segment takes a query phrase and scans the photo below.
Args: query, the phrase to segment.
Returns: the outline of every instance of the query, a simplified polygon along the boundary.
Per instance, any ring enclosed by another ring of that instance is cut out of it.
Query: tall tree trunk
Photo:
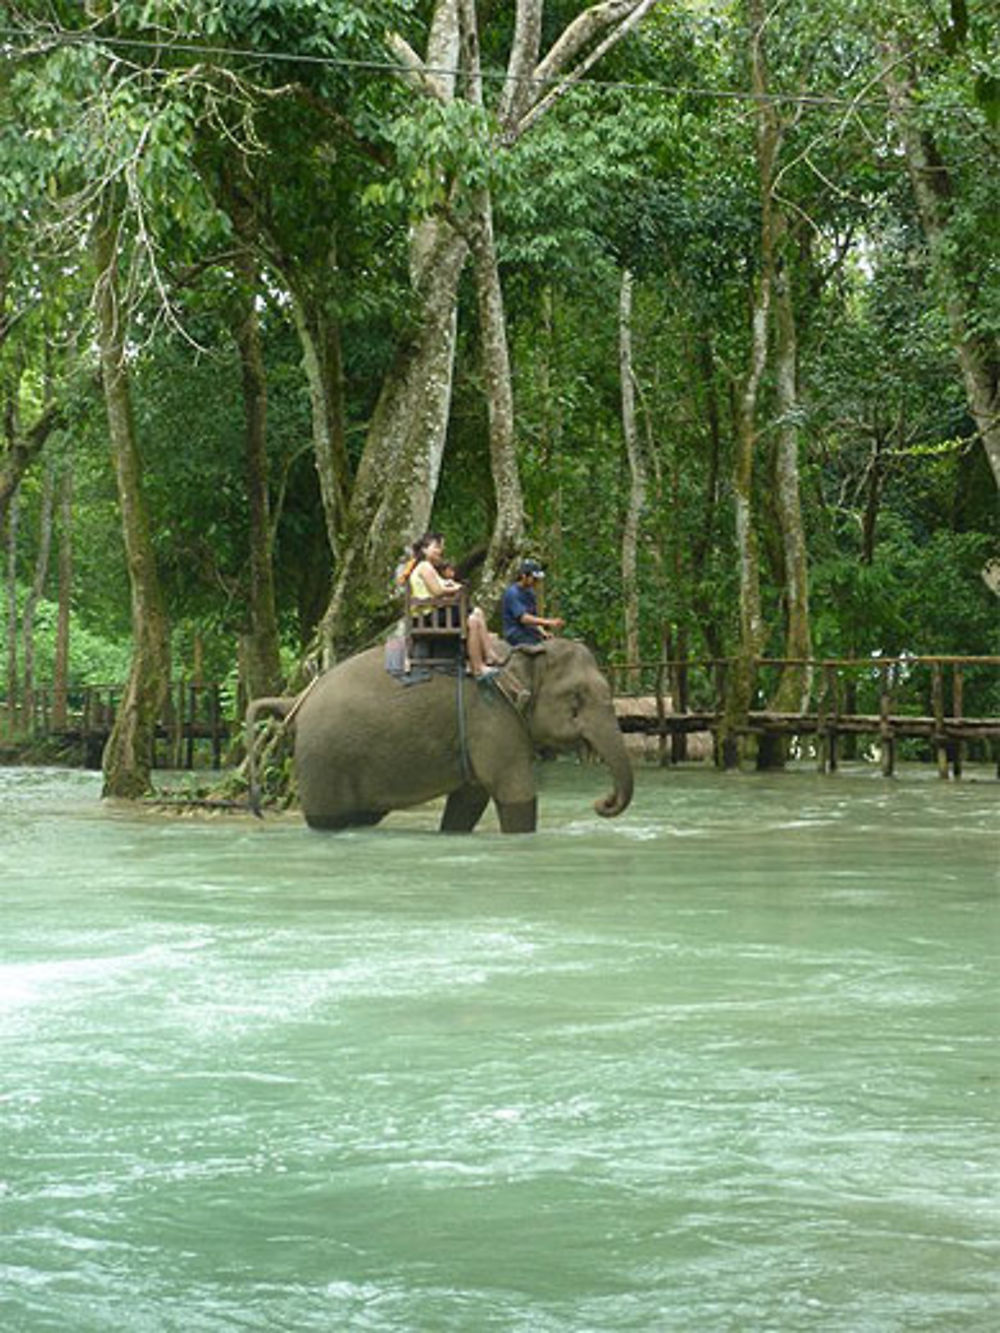
[[[422,532],[428,524],[439,477],[450,410],[456,336],[458,284],[468,253],[468,241],[443,217],[429,217],[415,226],[410,249],[410,272],[416,321],[397,349],[379,394],[352,490],[344,540],[331,598],[320,625],[320,650],[325,665],[362,646],[394,615],[390,576],[404,546]],[[460,52],[459,0],[436,0],[428,42],[425,66],[436,95],[446,102],[452,100]]]
[[[241,289],[235,332],[241,362],[245,428],[245,473],[250,521],[248,562],[249,590],[243,659],[247,674],[245,685],[249,698],[280,693],[282,678],[273,576],[267,444],[267,400],[266,377],[256,302],[259,286],[257,267],[249,249],[243,249],[235,261]]]
[[[19,497],[15,491],[8,508],[4,527],[6,566],[5,572],[6,610],[6,660],[7,726],[10,731],[16,730],[18,719],[18,706],[20,695],[17,642],[18,611],[17,600],[17,553],[19,518]]]
[[[707,329],[698,329],[694,333],[695,344],[691,359],[691,371],[693,382],[700,386],[698,399],[707,434],[707,463],[705,475],[703,509],[686,564],[691,573],[691,609],[699,621],[701,633],[709,658],[721,658],[725,650],[725,642],[720,627],[721,618],[711,588],[704,574],[715,539],[721,500],[722,455],[723,451],[722,418],[717,387],[717,370],[711,336]],[[675,483],[675,508],[679,510],[679,478]]]
[[[490,611],[498,605],[512,563],[523,547],[525,526],[523,496],[516,452],[513,389],[503,296],[494,233],[492,199],[485,187],[474,193],[470,234],[477,295],[484,383],[486,387],[491,471],[496,507],[494,527],[481,578],[480,598]],[[460,0],[463,64],[469,101],[482,108],[483,97],[474,0]],[[513,47],[519,58],[533,62],[538,53],[533,19],[527,34],[522,30],[526,15],[521,13]],[[509,113],[516,103],[502,99]],[[507,87],[517,88],[516,80],[511,78]]]
[[[352,493],[346,537],[331,599],[320,628],[322,658],[328,663],[369,639],[393,613],[389,578],[403,545],[427,525],[436,490],[450,407],[459,278],[466,259],[468,243],[445,219],[435,216],[417,225],[411,249],[412,283],[418,317],[413,333],[399,350],[385,380],[371,424]],[[587,69],[599,53],[592,50],[542,105],[541,92],[604,29],[617,23],[619,37],[653,6],[655,0],[603,0],[576,17],[532,72],[532,82],[520,82],[509,113],[524,115],[503,137],[510,143],[544,110],[550,99]],[[468,0],[436,0],[425,62],[399,36],[391,33],[389,41],[408,77],[418,89],[447,103],[452,99],[461,52],[460,6]],[[520,0],[515,17],[515,49],[512,54],[527,75],[540,31],[541,0]],[[507,525],[514,506],[498,497],[498,523]],[[504,477],[509,477],[513,449],[505,445]],[[511,535],[502,532],[496,543],[498,550],[508,544]],[[475,30],[466,8],[466,27]],[[528,112],[525,92],[535,104]]]
[[[443,220],[421,230],[415,289],[420,321],[409,342],[399,348],[385,379],[370,425],[352,494],[345,545],[330,601],[320,626],[323,663],[330,663],[363,645],[393,614],[391,573],[405,544],[422,533],[429,521],[441,466],[450,407],[456,331],[458,282],[467,256],[467,242]]]
[[[493,229],[492,204],[486,191],[479,197],[472,232],[472,242],[481,338],[483,373],[487,397],[491,472],[496,506],[494,526],[481,579],[481,600],[492,609],[498,604],[512,564],[523,548],[525,537],[524,502],[516,451],[513,388],[503,300]]]
[[[995,331],[976,315],[975,298],[949,230],[952,192],[951,177],[930,131],[920,129],[913,101],[915,76],[907,74],[899,41],[891,40],[885,45],[888,58],[884,82],[900,134],[923,230],[943,290],[951,338],[963,377],[969,409],[980,435],[998,488],[1000,488],[1000,344]]]
[[[647,477],[636,425],[634,374],[632,358],[632,325],[633,281],[631,272],[626,268],[621,275],[619,310],[619,355],[623,434],[630,479],[629,496],[621,542],[621,557],[626,661],[632,663],[640,662],[640,615],[637,559],[641,518],[646,499]]]
[[[539,337],[534,346],[531,371],[535,381],[540,413],[540,471],[552,481],[552,490],[542,494],[540,511],[535,518],[535,525],[547,569],[555,573],[555,597],[547,603],[550,614],[558,614],[558,572],[563,562],[563,493],[561,475],[557,464],[562,452],[563,432],[563,407],[556,387],[557,355],[557,313],[552,287],[546,284],[541,293]]]
[[[107,200],[95,221],[91,235],[91,249],[96,278],[95,297],[99,359],[108,420],[110,449],[115,473],[131,595],[133,650],[130,674],[103,757],[104,797],[137,798],[149,789],[156,726],[166,700],[169,683],[169,634],[152,543],[142,480],[142,466],[135,432],[125,348],[125,319],[119,301],[117,274],[119,219]]]
[[[32,585],[26,598],[22,618],[23,674],[23,714],[27,728],[32,728],[35,716],[35,686],[34,671],[35,651],[34,618],[37,605],[43,595],[48,572],[52,533],[55,484],[54,470],[51,464],[45,470],[39,522],[39,539]]]
[[[70,638],[70,614],[73,574],[72,524],[73,510],[73,468],[67,461],[60,485],[59,508],[60,512],[58,554],[58,602],[57,625],[53,679],[53,698],[52,725],[55,730],[64,730],[67,724]]]
[[[761,654],[765,640],[760,591],[759,556],[753,504],[753,479],[757,432],[757,401],[768,353],[768,326],[774,254],[772,187],[780,135],[775,108],[767,99],[767,70],[764,43],[766,17],[764,0],[747,0],[751,26],[752,89],[756,100],[756,149],[761,207],[761,270],[751,299],[751,340],[749,366],[737,404],[736,452],[733,485],[739,569],[739,645],[729,677],[721,735],[722,760],[727,768],[739,763],[738,729],[746,717],[752,698],[756,660]]]
[[[779,423],[775,464],[776,478],[775,499],[782,539],[787,621],[785,639],[785,656],[794,659],[808,659],[812,652],[809,600],[807,550],[802,512],[799,461],[799,427],[800,407],[797,383],[797,342],[790,269],[786,266],[777,274],[774,287],[776,384]],[[806,710],[811,686],[810,668],[786,668],[772,703],[780,711],[801,712]]]
[[[295,323],[303,353],[303,363],[309,388],[314,456],[331,559],[336,565],[342,557],[348,519],[352,477],[347,449],[344,374],[340,329],[329,295],[314,288],[303,275],[287,274]],[[336,268],[335,255],[331,247],[330,273]]]

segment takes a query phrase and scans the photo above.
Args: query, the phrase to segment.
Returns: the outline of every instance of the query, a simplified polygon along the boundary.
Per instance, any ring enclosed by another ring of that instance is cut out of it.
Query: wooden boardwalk
[[[806,741],[821,771],[835,771],[845,750],[860,738],[877,757],[884,774],[894,773],[900,741],[923,741],[933,752],[940,777],[960,777],[970,745],[1000,765],[1000,716],[968,716],[964,706],[968,683],[1000,682],[1000,657],[906,657],[894,658],[840,659],[761,659],[756,665],[752,706],[734,734],[775,740],[782,738]],[[611,670],[621,731],[661,737],[661,762],[680,762],[686,757],[684,739],[693,733],[710,733],[717,763],[722,763],[720,740],[730,658],[620,665]],[[792,669],[805,684],[809,704],[799,712],[780,712],[766,706],[783,671]]]
[[[751,709],[735,729],[735,735],[795,742],[799,755],[812,755],[820,771],[834,772],[842,758],[861,752],[877,759],[885,775],[893,774],[901,743],[914,740],[935,760],[941,777],[960,777],[968,752],[1000,765],[1000,717],[967,714],[966,697],[1000,698],[1000,656],[930,656],[852,659],[761,659],[756,665]],[[716,763],[723,763],[721,739],[730,658],[612,665],[609,670],[622,732],[658,738],[661,763],[684,761],[690,736],[710,737]],[[241,724],[225,717],[220,684],[180,683],[174,687],[155,741],[154,767],[193,768],[197,757],[209,754],[213,768],[221,767],[224,751]],[[54,726],[52,689],[38,689],[30,731],[36,739],[52,738],[74,748],[85,765],[98,768],[123,691],[123,686],[90,686],[74,694],[65,726]],[[794,670],[808,698],[801,712],[781,712],[768,706],[783,671]]]
[[[235,727],[223,715],[221,686],[217,683],[201,684],[181,682],[171,690],[167,706],[157,728],[152,759],[154,768],[194,769],[199,741],[210,750],[212,768],[220,769],[224,750]],[[52,740],[77,751],[85,767],[98,768],[124,691],[123,685],[99,685],[71,691],[65,724],[57,725],[54,720],[53,691],[48,687],[38,689],[29,728],[33,738]]]

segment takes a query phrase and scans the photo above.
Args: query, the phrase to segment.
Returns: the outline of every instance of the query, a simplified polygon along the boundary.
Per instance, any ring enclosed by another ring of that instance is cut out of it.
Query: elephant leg
[[[537,820],[537,797],[528,801],[518,802],[504,802],[496,801],[496,805],[501,831],[505,833],[527,833],[535,831]]]
[[[478,822],[489,800],[489,795],[482,787],[470,784],[451,793],[447,800],[440,824],[440,832],[460,833],[471,832]]]

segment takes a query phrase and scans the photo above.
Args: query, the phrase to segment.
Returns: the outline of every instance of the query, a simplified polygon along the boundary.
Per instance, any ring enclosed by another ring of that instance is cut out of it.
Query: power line
[[[40,53],[44,48],[98,45],[114,49],[180,53],[194,55],[356,70],[397,77],[406,72],[398,62],[291,52],[263,52],[249,48],[222,46],[183,41],[156,42],[148,39],[60,32],[42,38],[34,47],[21,47],[20,54]],[[660,83],[594,79],[588,78],[576,86],[608,91],[762,104],[816,106],[843,109],[865,107],[887,108],[889,100],[882,98],[846,98],[826,94],[792,93],[756,94],[747,90],[717,89]],[[517,82],[537,87],[555,86],[563,82],[563,77],[516,77],[505,72],[482,70],[482,80],[498,83]],[[429,75],[453,78],[461,77],[465,71],[451,67],[422,65],[421,72]],[[24,38],[24,32],[14,29],[0,29],[5,38]]]

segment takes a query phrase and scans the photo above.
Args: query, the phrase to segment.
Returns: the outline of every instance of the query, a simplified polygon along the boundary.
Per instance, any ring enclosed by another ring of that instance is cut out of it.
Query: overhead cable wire
[[[188,41],[160,41],[83,33],[58,32],[39,36],[32,45],[21,49],[20,55],[39,54],[47,48],[97,45],[113,49],[154,51],[161,54],[175,52],[202,57],[218,57],[364,71],[376,74],[398,76],[402,71],[397,61],[367,59],[211,45]],[[706,88],[686,85],[587,78],[577,86],[607,91],[764,104],[784,104],[838,108],[887,107],[888,99],[868,97],[861,99],[815,93],[780,93],[757,94],[747,90]],[[559,85],[565,76],[536,77],[511,75],[505,72],[481,70],[482,80],[496,83],[516,82],[541,87]],[[453,67],[425,65],[421,69],[424,74],[453,78],[461,76],[465,71]],[[0,42],[10,38],[24,39],[24,31],[0,28]]]

